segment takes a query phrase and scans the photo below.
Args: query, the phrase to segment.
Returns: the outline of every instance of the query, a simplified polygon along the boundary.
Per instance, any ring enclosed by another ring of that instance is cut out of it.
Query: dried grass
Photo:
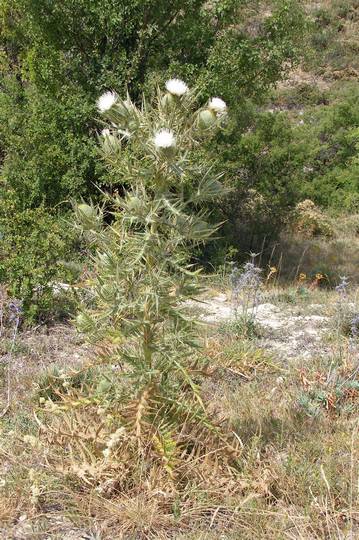
[[[108,460],[102,453],[114,429],[113,420],[106,418],[117,410],[102,412],[95,395],[81,399],[85,385],[60,393],[56,402],[57,412],[38,407],[38,394],[34,394],[34,381],[19,372],[18,381],[28,398],[22,402],[14,403],[10,415],[1,423],[0,468],[0,538],[107,539],[177,539],[181,540],[254,539],[332,540],[355,538],[359,535],[359,493],[358,486],[359,454],[357,445],[359,420],[356,409],[345,412],[324,410],[317,418],[309,418],[299,405],[298,396],[317,381],[325,380],[318,374],[327,374],[336,353],[333,343],[333,359],[324,355],[284,365],[254,342],[246,345],[213,329],[205,353],[210,362],[206,374],[198,373],[203,399],[210,404],[210,413],[219,420],[224,419],[236,433],[240,466],[234,474],[215,450],[216,446],[208,438],[207,445],[193,445],[193,453],[184,455],[172,451],[168,441],[148,438],[152,427],[146,423],[146,411],[151,397],[142,393],[127,411],[132,419],[130,434]],[[344,375],[354,368],[353,353],[336,358],[339,372]],[[321,289],[320,300],[329,314],[335,299],[332,293]],[[45,365],[48,349],[44,348],[43,356],[37,357],[40,366]],[[191,435],[203,441],[203,434],[194,430]],[[71,358],[71,350],[66,343],[66,353]],[[139,442],[152,440],[151,447]],[[320,293],[313,290],[312,302]],[[76,401],[78,405],[69,407],[69,401]],[[77,351],[76,339],[72,350]],[[34,409],[39,423],[34,419]]]

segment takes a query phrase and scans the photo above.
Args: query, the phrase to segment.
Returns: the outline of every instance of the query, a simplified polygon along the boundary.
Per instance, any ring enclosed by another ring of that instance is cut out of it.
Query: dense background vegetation
[[[35,315],[50,305],[51,281],[75,279],[80,267],[73,263],[81,256],[81,246],[75,243],[69,223],[72,200],[84,197],[100,200],[98,186],[117,189],[116,179],[106,172],[98,155],[96,134],[101,127],[96,118],[95,98],[106,89],[114,88],[121,93],[128,88],[134,100],[171,76],[183,77],[205,99],[216,93],[227,101],[231,110],[230,121],[226,129],[205,151],[209,161],[225,173],[225,182],[233,191],[212,209],[214,218],[225,221],[222,240],[200,256],[216,266],[232,253],[238,256],[273,240],[287,221],[288,214],[298,201],[309,197],[318,204],[331,208],[353,210],[358,206],[357,146],[358,138],[358,85],[354,82],[356,45],[351,33],[359,15],[356,2],[330,2],[316,9],[295,0],[252,1],[246,0],[220,0],[210,3],[199,0],[167,2],[112,0],[51,1],[39,0],[0,0],[2,49],[1,57],[0,140],[1,177],[0,222],[0,280],[9,283],[12,294],[22,298]],[[291,73],[291,84],[275,86]]]

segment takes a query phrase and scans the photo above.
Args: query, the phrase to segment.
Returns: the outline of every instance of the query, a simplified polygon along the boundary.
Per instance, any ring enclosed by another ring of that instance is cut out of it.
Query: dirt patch
[[[10,369],[11,401],[23,401],[30,393],[37,376],[53,366],[68,369],[82,364],[89,355],[89,348],[85,344],[82,336],[70,325],[58,325],[27,330],[19,333],[12,353],[10,353],[10,339],[5,338],[1,339],[0,360],[3,375],[8,364]],[[3,406],[6,394],[5,381],[2,382],[2,394],[0,398],[0,405]]]
[[[263,330],[263,337],[258,340],[258,346],[272,350],[282,359],[305,357],[328,353],[328,347],[322,339],[328,331],[330,320],[327,316],[318,314],[324,307],[317,304],[307,306],[306,315],[296,315],[289,306],[279,306],[269,303],[264,303],[257,306],[255,313],[255,319]],[[235,320],[234,310],[228,298],[224,293],[198,305],[201,320],[212,325],[218,325]]]

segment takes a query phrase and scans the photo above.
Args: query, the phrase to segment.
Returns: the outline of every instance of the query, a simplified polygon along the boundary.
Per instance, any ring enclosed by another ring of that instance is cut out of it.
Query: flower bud
[[[113,285],[109,283],[105,283],[107,284],[102,285],[100,291],[100,293],[104,301],[109,302],[110,302],[115,298],[116,294],[116,290],[115,290]]]
[[[198,115],[198,127],[202,130],[207,130],[211,128],[216,124],[217,120],[216,114],[211,110],[210,109],[206,109],[201,111]]]
[[[140,213],[143,209],[144,203],[143,205],[143,200],[136,196],[131,195],[126,198],[127,207],[130,212],[136,214]]]
[[[86,204],[81,204],[77,206],[80,216],[86,219],[93,219],[95,216],[96,218],[96,212],[94,208]]]
[[[95,208],[91,206],[84,203],[77,206],[77,215],[80,222],[83,228],[83,230],[88,231],[97,227],[97,213]]]
[[[175,103],[176,99],[172,94],[168,92],[161,98],[161,106],[165,109],[170,109]]]
[[[124,130],[131,132],[135,131],[138,127],[139,123],[138,115],[138,111],[136,107],[129,98],[125,100],[118,100],[113,108],[111,112],[110,120],[115,123],[118,127]]]
[[[101,133],[102,137],[101,144],[102,144],[102,148],[105,154],[114,154],[119,152],[121,148],[121,144],[119,140],[119,139],[112,134],[109,129],[105,128],[106,129],[103,129]]]

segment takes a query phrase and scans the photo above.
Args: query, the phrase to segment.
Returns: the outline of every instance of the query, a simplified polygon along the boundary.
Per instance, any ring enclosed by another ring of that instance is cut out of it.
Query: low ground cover
[[[267,288],[257,310],[256,321],[262,331],[260,336],[242,336],[231,322],[234,316],[230,289],[214,289],[197,309],[206,323],[203,339],[206,343],[197,379],[202,398],[218,421],[230,425],[240,448],[240,465],[236,478],[230,482],[220,463],[212,473],[217,480],[209,486],[193,470],[193,480],[186,471],[184,489],[178,494],[165,468],[138,490],[143,472],[136,460],[129,463],[119,454],[116,463],[106,461],[106,456],[91,452],[93,441],[105,437],[111,411],[100,410],[97,400],[106,386],[106,396],[111,384],[114,395],[119,391],[112,374],[119,366],[105,367],[93,362],[93,351],[82,343],[82,337],[67,326],[35,329],[19,333],[12,357],[11,408],[1,420],[0,521],[2,538],[53,538],[64,539],[157,538],[204,539],[355,538],[359,531],[358,457],[359,343],[356,337],[342,331],[338,321],[342,299],[340,291],[307,288],[307,295],[293,294],[293,286]],[[133,468],[133,484],[122,485],[118,463]],[[78,402],[71,417],[64,423],[61,414],[70,400]],[[66,444],[66,431],[75,427],[78,445]],[[357,291],[352,288],[344,302],[352,309],[356,304]],[[173,474],[180,475],[186,470],[180,459],[171,464]],[[172,454],[163,440],[164,464]],[[50,409],[56,411],[48,425],[44,420]],[[8,353],[5,346],[1,352],[3,361]]]

